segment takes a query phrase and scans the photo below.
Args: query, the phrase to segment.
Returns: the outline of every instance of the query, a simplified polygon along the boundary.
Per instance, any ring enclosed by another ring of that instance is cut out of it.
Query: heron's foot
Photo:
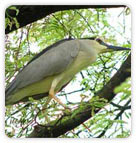
[[[52,92],[51,91],[49,95],[50,99],[53,99],[62,106],[66,109],[69,109],[66,105],[62,103],[60,99],[56,97],[53,91]]]
[[[64,112],[63,111],[64,115],[71,115],[72,109],[68,108],[70,107],[65,107]]]

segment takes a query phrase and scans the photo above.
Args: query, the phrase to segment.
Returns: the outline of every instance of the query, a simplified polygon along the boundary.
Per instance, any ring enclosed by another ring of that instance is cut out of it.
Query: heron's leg
[[[67,106],[61,102],[61,100],[55,96],[55,94],[54,89],[51,88],[49,92],[49,97],[50,97],[56,101],[65,108],[67,108]]]
[[[60,76],[57,76],[59,77],[56,77],[53,81],[51,85],[51,87],[49,91],[49,97],[55,100],[56,101],[65,108],[67,108],[67,106],[61,102],[61,100],[54,95],[58,92],[55,90],[57,86],[62,79],[64,77]]]

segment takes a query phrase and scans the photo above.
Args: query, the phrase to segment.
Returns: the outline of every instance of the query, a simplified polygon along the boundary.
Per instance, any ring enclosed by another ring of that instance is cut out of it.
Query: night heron
[[[89,66],[94,62],[95,62],[98,54],[111,51],[127,50],[131,50],[130,49],[117,46],[113,46],[105,43],[101,40],[98,37],[97,39],[93,38],[87,38],[85,39],[65,39],[58,42],[48,47],[41,52],[37,55],[19,72],[11,83],[7,86],[6,91],[6,105],[11,105],[19,102],[20,101],[24,101],[28,99],[30,97],[37,98],[41,98],[45,96],[49,95],[49,100],[53,98],[54,99],[60,104],[64,107],[66,106],[54,95],[58,92],[68,84],[72,79],[75,75],[83,69]]]

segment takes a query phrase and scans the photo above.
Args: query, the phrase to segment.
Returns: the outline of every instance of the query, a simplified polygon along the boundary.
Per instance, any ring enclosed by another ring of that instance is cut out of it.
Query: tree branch
[[[125,103],[124,107],[129,107],[127,108],[122,108],[121,110],[114,119],[115,120],[117,120],[124,112],[126,110],[131,107],[129,106],[128,106],[131,101],[130,99],[129,101],[126,102],[128,103]],[[109,129],[109,125],[106,127],[105,127],[103,131],[97,138],[100,138],[105,135],[106,131]],[[110,126],[111,126],[111,125],[110,124]]]
[[[46,6],[38,5],[15,5],[14,7],[19,10],[19,12],[17,16],[16,14],[16,10],[12,9],[9,8],[9,6],[6,10],[6,18],[9,17],[17,18],[15,19],[17,20],[19,24],[19,28],[20,28],[27,25],[28,24],[32,23],[43,18],[52,13],[59,11],[67,10],[78,9],[96,8],[110,8],[127,7],[124,5],[44,5]],[[8,26],[6,27],[5,32],[7,34],[13,31],[19,29],[15,26],[17,25],[13,25],[11,28]]]
[[[66,116],[66,115],[54,121],[47,125],[37,125],[35,126],[33,131],[28,137],[38,138],[49,137],[57,137],[73,129],[81,124],[87,120],[92,117],[92,113],[91,115],[92,109],[90,103],[88,102],[89,103],[85,103],[85,105],[81,108],[76,109]],[[117,72],[111,79],[103,88],[103,89],[99,91],[96,95],[97,96],[98,96],[101,98],[107,99],[109,103],[116,95],[115,93],[114,95],[114,88],[122,83],[127,78],[131,76],[130,70],[129,70],[131,67],[131,55],[129,55],[125,62],[124,62],[120,68]],[[98,108],[93,111],[96,113],[102,108]]]

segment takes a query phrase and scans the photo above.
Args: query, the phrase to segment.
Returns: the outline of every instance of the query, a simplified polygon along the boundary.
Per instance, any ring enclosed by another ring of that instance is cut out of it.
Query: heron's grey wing
[[[11,84],[10,84],[6,90],[6,96],[11,94],[11,93],[15,92],[19,89],[39,81],[49,76],[57,74],[63,72],[73,61],[78,54],[79,51],[78,42],[77,40],[69,40],[71,41],[66,41],[52,48],[46,52],[41,55],[41,56],[37,58],[26,66],[15,78]]]

